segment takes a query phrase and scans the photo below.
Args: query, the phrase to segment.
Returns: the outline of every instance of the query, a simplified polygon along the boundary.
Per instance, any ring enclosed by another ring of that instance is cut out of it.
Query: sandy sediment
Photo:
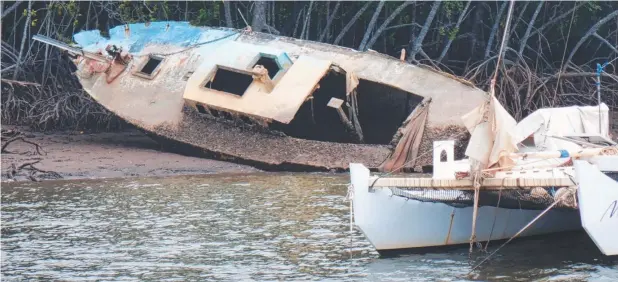
[[[9,144],[5,149],[12,153],[2,153],[1,157],[2,173],[2,182],[9,181],[7,173],[11,170],[13,164],[17,167],[29,162],[41,161],[34,165],[37,169],[56,172],[65,179],[104,178],[148,176],[164,176],[173,175],[241,172],[254,172],[258,170],[253,167],[209,159],[187,156],[163,151],[160,145],[139,131],[135,130],[107,133],[88,133],[76,131],[67,131],[50,133],[28,132],[28,129],[3,125],[1,129],[14,129],[25,133],[26,140],[34,142],[40,145],[44,151],[44,155],[37,155],[35,146],[19,141]],[[29,171],[23,170],[16,174],[15,180],[29,180]],[[38,173],[39,178],[47,179],[43,174]]]

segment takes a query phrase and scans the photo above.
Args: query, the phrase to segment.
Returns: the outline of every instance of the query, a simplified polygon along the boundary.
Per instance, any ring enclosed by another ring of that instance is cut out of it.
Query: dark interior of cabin
[[[280,68],[275,59],[269,57],[263,56],[261,56],[257,62],[253,65],[262,65],[263,67],[267,69],[270,79],[274,78],[276,74],[280,71]]]
[[[204,87],[226,92],[240,96],[242,96],[246,90],[251,84],[253,80],[252,76],[247,74],[233,71],[222,68],[217,68],[213,81],[209,80]]]
[[[355,133],[346,127],[342,121],[336,109],[326,106],[332,97],[346,101],[346,75],[337,72],[331,71],[319,82],[320,88],[313,93],[314,98],[307,101],[303,104],[290,124],[283,124],[275,122],[271,125],[271,129],[282,131],[287,135],[299,138],[323,141],[347,143],[358,143]],[[408,93],[399,89],[378,83],[360,79],[357,91],[358,117],[364,138],[364,144],[389,144],[395,133],[402,123],[414,109],[418,103],[422,102],[422,97]],[[348,106],[344,103],[341,108],[350,120]]]
[[[143,67],[140,71],[140,72],[145,74],[148,75],[152,75],[155,69],[159,66],[163,59],[162,58],[154,57],[151,56]]]

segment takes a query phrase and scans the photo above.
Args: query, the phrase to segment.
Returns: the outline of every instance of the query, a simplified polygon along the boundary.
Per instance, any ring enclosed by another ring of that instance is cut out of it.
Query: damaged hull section
[[[284,170],[348,170],[348,163],[363,163],[372,169],[397,170],[403,167],[410,169],[431,164],[431,155],[421,153],[429,150],[434,139],[457,139],[461,149],[469,136],[459,117],[487,99],[486,93],[455,78],[373,52],[362,52],[330,45],[232,29],[195,27],[183,22],[157,22],[146,24],[131,24],[110,29],[110,38],[103,38],[98,31],[83,31],[73,37],[79,46],[64,46],[56,41],[38,36],[37,40],[65,49],[76,57],[77,75],[85,90],[103,106],[163,143],[188,153],[250,164],[263,169]]]

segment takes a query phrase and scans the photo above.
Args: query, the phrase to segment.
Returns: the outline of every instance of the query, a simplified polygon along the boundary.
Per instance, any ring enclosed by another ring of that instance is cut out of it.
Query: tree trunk
[[[479,36],[482,24],[483,24],[483,7],[479,3],[478,1],[475,7],[476,10],[474,15],[472,33],[472,37],[470,41],[470,46],[471,58],[472,56],[473,58],[476,53],[477,45],[479,40]]]
[[[31,16],[32,12],[32,1],[28,1],[27,17],[26,20],[23,31],[21,45],[19,54],[17,59],[15,72],[13,74],[13,80],[16,80],[21,69],[21,62],[23,54],[25,43],[28,36],[28,29],[30,25]]]
[[[334,18],[340,6],[340,1],[337,1],[332,13],[328,16],[326,25],[320,36],[318,40],[319,42],[323,42],[324,39],[329,32],[331,26]]]
[[[233,27],[233,23],[231,15],[231,11],[230,2],[224,0],[224,13],[226,22],[226,26],[231,28]]]
[[[500,8],[495,21],[489,37],[484,57],[485,59],[489,58],[494,39],[497,33],[499,28],[502,15],[507,6],[508,2],[509,1],[505,1]]]
[[[369,41],[365,47],[365,49],[370,49],[381,35],[387,28],[387,27],[397,16],[404,9],[409,5],[415,3],[415,2],[410,1],[406,1],[396,8],[382,24],[374,34],[370,41]]]
[[[264,1],[256,1],[254,2],[253,13],[253,17],[251,25],[252,25],[252,30],[256,32],[260,32],[267,29],[266,24],[266,2]]]
[[[525,33],[520,43],[520,47],[518,53],[521,58],[522,55],[524,50],[531,33],[533,27],[537,17],[540,12],[542,7],[544,3],[544,1],[540,1],[529,23]]]
[[[378,6],[373,15],[369,23],[365,33],[361,42],[359,46],[358,50],[363,51],[367,49],[366,45],[368,42],[373,31],[380,13],[384,5],[384,0],[381,0],[378,5]]]
[[[419,34],[416,38],[412,46],[410,54],[407,60],[409,62],[415,61],[417,55],[421,49],[423,41],[430,27],[439,7],[441,3],[440,1],[437,1],[432,4],[432,7],[428,15],[424,25]]]
[[[461,24],[465,18],[467,10],[468,10],[470,6],[472,1],[468,1],[468,2],[462,11],[455,26],[455,29],[458,30],[461,25]],[[446,55],[452,43],[455,38],[449,35],[448,41],[447,42],[438,59],[436,60],[439,62],[443,61],[442,60]]]
[[[309,31],[307,29],[308,23],[310,19],[312,10],[313,8],[314,1],[312,0],[309,5],[308,11],[307,11],[305,19],[302,30],[300,35],[300,39],[304,39],[302,38],[308,39],[308,35]]]
[[[343,38],[347,32],[354,24],[366,9],[369,7],[372,2],[368,1],[352,18],[348,23],[342,30],[336,38],[333,43],[334,45],[338,45],[339,43]]]
[[[527,9],[527,7],[530,2],[526,2],[520,12],[517,19],[513,25],[509,34],[509,38],[512,37],[513,33],[515,33],[517,27],[519,22],[522,20],[523,16],[523,15]]]

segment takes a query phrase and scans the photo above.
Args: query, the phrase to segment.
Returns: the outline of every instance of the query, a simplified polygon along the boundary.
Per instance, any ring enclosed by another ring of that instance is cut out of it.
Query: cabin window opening
[[[241,114],[240,119],[247,124],[254,124],[255,122],[250,118],[244,115],[242,115]]]
[[[442,150],[440,154],[440,162],[447,162],[447,154],[445,150]]]
[[[313,93],[313,98],[304,103],[289,124],[272,123],[270,129],[281,131],[290,136],[303,139],[344,143],[358,143],[355,132],[346,127],[336,109],[326,106],[331,98],[337,98],[347,102],[346,89],[346,75],[335,71],[330,71],[319,82],[320,87]],[[356,90],[358,109],[357,113],[365,144],[374,144],[389,145],[398,129],[415,108],[423,99],[423,97],[391,86],[359,78],[359,84]],[[351,118],[347,103],[344,103],[341,107],[347,118]]]
[[[313,98],[304,102],[296,114],[293,120],[288,124],[279,123],[275,121],[270,124],[270,129],[276,131],[280,131],[289,136],[305,139],[331,142],[346,143],[356,143],[354,135],[348,131],[344,123],[342,122],[337,110],[327,106],[332,97],[346,101],[346,78],[345,74],[330,71],[317,83],[321,86],[312,93]],[[342,108],[347,115],[348,112],[347,107],[344,102]]]
[[[149,56],[148,61],[144,65],[140,71],[140,73],[142,73],[149,76],[152,76],[154,72],[159,66],[163,60],[164,59],[159,57],[153,56]]]
[[[204,107],[204,106],[198,104],[197,106],[196,104],[196,107],[199,113],[206,114],[207,114],[207,112],[205,108]]]
[[[253,81],[253,79],[251,75],[222,68],[218,67],[214,75],[213,79],[208,80],[203,87],[233,94],[239,96],[243,96],[245,92],[249,87]]]
[[[219,111],[214,109],[211,109],[211,112],[212,116],[217,118],[221,117],[221,115]]]
[[[221,117],[224,119],[228,120],[232,120],[233,118],[232,114],[228,112],[224,111],[221,111]]]
[[[264,56],[260,56],[259,60],[251,67],[255,67],[257,65],[261,65],[265,68],[267,69],[270,78],[273,79],[281,69],[275,59],[270,57]]]

